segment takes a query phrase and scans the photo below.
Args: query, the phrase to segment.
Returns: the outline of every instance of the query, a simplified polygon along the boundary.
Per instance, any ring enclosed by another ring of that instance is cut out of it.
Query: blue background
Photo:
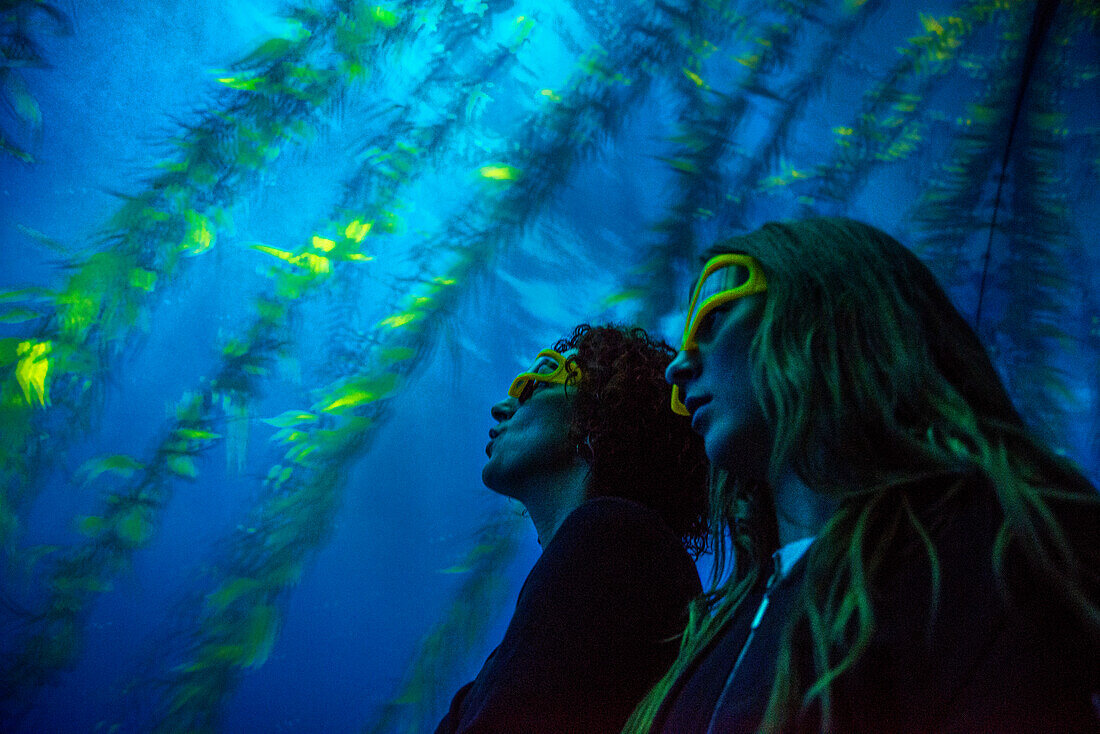
[[[1018,66],[1036,4],[859,2],[674,2],[691,24],[640,2],[319,3],[120,1],[55,5],[71,28],[22,3],[4,21],[35,38],[47,66],[7,67],[2,129],[33,161],[0,154],[0,287],[62,293],[98,252],[118,251],[129,224],[112,218],[128,197],[150,193],[205,120],[250,120],[262,95],[301,127],[269,139],[249,138],[236,126],[219,141],[223,161],[243,138],[268,157],[227,179],[223,190],[186,179],[201,194],[168,214],[183,230],[147,238],[125,255],[157,277],[128,317],[79,336],[94,365],[49,368],[50,404],[24,401],[13,362],[4,366],[5,397],[38,437],[30,464],[7,463],[2,509],[13,521],[3,536],[2,653],[12,660],[56,600],[56,564],[102,540],[79,530],[81,516],[103,516],[143,475],[87,474],[96,457],[124,454],[152,466],[187,394],[222,395],[217,378],[229,342],[245,339],[257,299],[295,273],[311,278],[308,293],[281,298],[289,313],[269,333],[278,341],[240,413],[211,406],[204,416],[215,437],[195,451],[196,475],[169,480],[146,537],[129,549],[107,588],[83,597],[72,661],[2,703],[3,729],[24,732],[188,730],[332,732],[432,728],[455,689],[473,675],[500,636],[523,578],[539,553],[533,531],[519,509],[479,483],[492,405],[533,354],[584,321],[635,321],[673,341],[697,253],[719,236],[791,216],[839,213],[874,223],[913,247],[941,276],[963,313],[974,316],[986,247],[991,244],[981,333],[1028,420],[1096,480],[1100,473],[1100,295],[1097,11],[1086,2],[1061,2],[1025,98],[992,241],[989,232],[1009,126],[982,127],[975,105],[984,97],[1010,109],[1024,79]],[[169,704],[182,690],[177,668],[194,658],[213,624],[209,600],[243,562],[258,514],[279,492],[265,476],[288,463],[270,420],[288,411],[319,411],[332,384],[383,369],[386,345],[411,349],[397,386],[360,407],[373,422],[355,451],[333,459],[332,521],[293,541],[304,564],[301,578],[267,599],[279,612],[269,655],[236,671],[184,717]],[[278,50],[303,45],[302,68],[335,70],[322,90],[288,102],[287,94],[218,80],[258,77],[263,63],[239,62],[274,39]],[[312,237],[338,238],[351,220],[376,222],[360,247],[373,261],[331,261],[331,272],[312,273],[255,247],[324,256]],[[947,178],[965,150],[994,151],[966,188],[977,197],[963,220],[919,198]],[[3,306],[31,299],[43,316],[0,323],[0,338],[57,343],[56,298],[41,295],[7,298]],[[954,33],[949,18],[969,22],[960,44],[903,72],[897,87],[914,96],[880,101],[893,68]],[[424,652],[432,627],[466,613],[485,627]],[[353,77],[331,28],[355,29],[364,72]],[[853,146],[863,151],[842,188],[828,195],[829,166]],[[184,248],[187,209],[208,217],[209,248]],[[423,292],[435,299],[410,327],[385,324]],[[697,162],[703,119],[715,119],[720,147]],[[437,686],[403,688],[419,661]],[[404,168],[387,168],[403,144],[420,148]],[[431,279],[456,274],[445,299],[431,291]],[[1056,116],[1028,118],[1044,93]],[[446,133],[430,146],[417,137],[430,124]],[[1045,188],[1026,188],[1024,159]],[[41,120],[16,110],[29,95]],[[462,599],[476,575],[485,595]],[[910,147],[892,145],[899,129],[909,132]],[[629,35],[639,20],[655,33]],[[957,251],[936,244],[945,230]],[[6,461],[24,450],[8,440]],[[479,565],[478,546],[495,560]]]

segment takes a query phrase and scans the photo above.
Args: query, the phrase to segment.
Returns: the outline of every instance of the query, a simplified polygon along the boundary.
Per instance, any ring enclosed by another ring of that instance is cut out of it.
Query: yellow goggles
[[[569,363],[566,357],[551,349],[544,349],[538,353],[535,362],[529,370],[518,375],[513,381],[508,391],[508,395],[521,401],[526,400],[534,386],[535,382],[566,384],[571,375],[575,375],[575,381],[581,378],[581,370],[575,364]]]
[[[689,305],[680,350],[697,349],[696,334],[701,323],[710,312],[734,300],[766,290],[767,286],[763,272],[756,260],[745,254],[721,254],[710,259],[705,265],[695,287]],[[689,412],[680,400],[678,386],[673,385],[672,394],[672,409],[675,413],[687,416]]]

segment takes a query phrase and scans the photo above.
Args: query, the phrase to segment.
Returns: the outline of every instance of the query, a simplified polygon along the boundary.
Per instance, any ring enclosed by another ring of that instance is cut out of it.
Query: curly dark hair
[[[582,378],[569,382],[576,391],[569,437],[590,467],[594,495],[623,497],[654,509],[680,537],[685,547],[695,558],[706,550],[708,535],[708,466],[702,439],[691,430],[689,418],[675,414],[670,408],[671,386],[664,380],[664,372],[676,351],[662,341],[653,339],[643,329],[612,325],[598,326],[578,325],[571,336],[554,344],[555,351],[577,350],[569,359],[580,367]]]

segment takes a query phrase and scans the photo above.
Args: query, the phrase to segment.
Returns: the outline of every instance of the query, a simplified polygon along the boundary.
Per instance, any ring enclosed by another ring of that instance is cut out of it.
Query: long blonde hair
[[[875,630],[875,611],[870,592],[885,575],[883,560],[903,536],[919,538],[931,573],[933,605],[938,592],[939,558],[913,503],[914,493],[943,486],[939,498],[920,497],[921,504],[944,506],[947,496],[960,490],[961,482],[924,482],[931,476],[983,475],[995,493],[1004,521],[988,553],[1000,578],[1008,546],[1021,550],[1031,569],[1045,577],[1061,601],[1100,641],[1100,611],[1085,589],[1096,589],[1099,571],[1094,549],[1066,536],[1050,506],[1069,502],[1098,511],[1100,497],[1080,472],[1032,436],[1014,408],[981,343],[924,265],[896,240],[868,225],[843,218],[772,223],[755,232],[723,241],[710,252],[743,252],[759,260],[768,280],[760,324],[751,346],[753,392],[775,437],[768,465],[771,479],[790,466],[812,490],[839,500],[840,508],[821,531],[808,558],[803,585],[780,650],[762,730],[785,731],[797,721],[819,720],[822,729],[830,730],[832,683],[856,664]],[[663,703],[691,664],[732,619],[750,589],[757,584],[775,541],[760,513],[768,487],[732,476],[712,489],[712,531],[718,549],[711,591],[693,605],[678,659],[629,720],[625,731],[648,732]],[[794,661],[796,644],[814,661],[812,677],[805,680]],[[730,567],[727,545],[732,545],[735,567]]]

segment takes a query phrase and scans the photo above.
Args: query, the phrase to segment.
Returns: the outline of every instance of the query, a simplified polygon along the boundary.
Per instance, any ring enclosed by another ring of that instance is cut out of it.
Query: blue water
[[[1010,124],[983,126],[981,103],[1012,111],[1034,5],[875,2],[784,12],[765,2],[731,2],[724,13],[683,1],[698,27],[679,25],[646,4],[612,2],[286,3],[230,0],[53,4],[72,29],[24,3],[3,20],[6,39],[20,23],[48,65],[13,66],[0,113],[5,138],[33,160],[0,153],[0,289],[72,290],[97,253],[117,253],[135,228],[116,216],[129,198],[159,191],[173,234],[137,240],[111,299],[132,292],[131,310],[100,313],[78,327],[73,362],[61,361],[57,295],[24,295],[0,301],[0,336],[5,347],[50,341],[49,403],[25,392],[12,359],[3,364],[5,421],[0,651],[14,660],[57,600],[57,564],[104,541],[80,517],[105,517],[149,469],[88,476],[99,457],[125,455],[146,468],[159,460],[187,395],[210,397],[187,475],[170,478],[142,523],[108,583],[80,597],[69,664],[39,664],[40,681],[5,694],[0,729],[20,732],[183,731],[184,667],[196,663],[215,623],[218,594],[246,569],[267,569],[279,523],[296,528],[287,544],[302,570],[267,599],[275,619],[229,679],[190,699],[187,710],[208,730],[337,732],[366,730],[390,710],[392,732],[432,726],[454,689],[474,675],[502,632],[519,586],[539,552],[533,531],[515,507],[480,486],[490,408],[531,355],[584,321],[636,321],[672,340],[696,254],[717,237],[791,215],[841,214],[870,221],[915,248],[945,282],[962,311],[975,319],[983,267],[989,274],[979,329],[1027,418],[1095,479],[1100,478],[1100,205],[1100,53],[1083,4],[1064,3],[1042,45],[1013,140],[993,238],[989,233]],[[289,461],[272,421],[290,411],[320,415],[345,437],[354,415],[372,419],[350,450],[326,461],[335,478],[321,493],[323,470]],[[249,140],[220,161],[255,160],[218,184],[189,173],[170,197],[154,185],[204,123],[238,124],[220,145]],[[422,660],[436,687],[403,688],[428,632],[463,611],[462,585],[477,575],[495,583],[465,611],[485,625]],[[328,81],[298,95],[265,87],[236,63],[259,48],[282,51],[303,47],[300,65]],[[953,200],[968,215],[949,220],[956,252],[936,244],[947,226],[921,198],[958,169],[960,151],[990,153]],[[301,526],[302,505],[285,505],[269,528],[256,521],[299,478],[334,506],[325,523]],[[264,353],[238,406],[224,406],[226,346],[237,341]],[[352,409],[323,410],[350,378],[401,375]],[[265,292],[288,310],[263,332],[248,332]],[[707,129],[726,140],[708,160],[690,158]],[[463,561],[479,543],[500,553],[490,568]],[[27,301],[42,315],[21,321],[9,309]],[[898,94],[883,102],[881,90],[898,68]],[[291,484],[275,486],[268,473],[291,466]],[[261,129],[274,113],[287,124],[278,134]],[[829,171],[845,171],[831,196],[824,185]],[[506,523],[488,540],[477,531],[495,519]],[[17,432],[31,425],[32,459]],[[257,95],[279,111],[255,115]],[[629,35],[636,22],[654,31]]]

